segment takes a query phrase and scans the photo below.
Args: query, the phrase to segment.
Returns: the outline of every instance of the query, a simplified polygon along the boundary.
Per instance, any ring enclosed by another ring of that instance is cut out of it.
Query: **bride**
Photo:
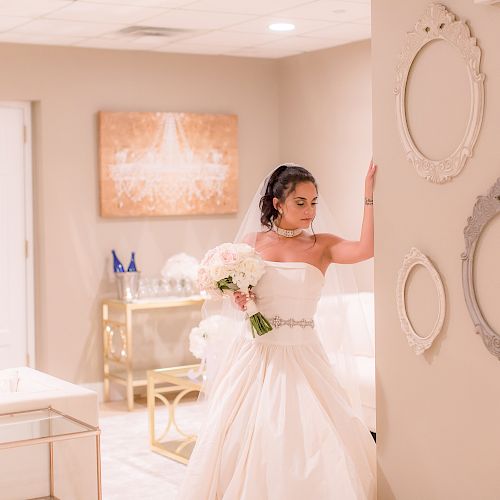
[[[340,334],[331,328],[326,341],[318,334],[315,321],[335,323],[336,310],[330,308],[320,319],[317,314],[318,303],[336,265],[355,263],[373,257],[373,189],[376,167],[372,161],[366,177],[364,217],[359,241],[349,241],[329,232],[315,234],[313,228],[319,199],[316,181],[308,170],[293,164],[280,165],[264,180],[244,221],[236,241],[245,241],[253,246],[265,261],[266,272],[251,292],[260,312],[272,322],[273,330],[254,339],[251,334],[233,335],[223,355],[218,354],[215,373],[211,371],[210,395],[201,428],[180,491],[179,500],[372,500],[376,498],[376,464],[375,443],[361,416],[355,397],[356,383],[336,369],[327,354],[327,346],[333,346],[334,353],[339,354]],[[242,317],[249,297],[235,292],[233,310]]]

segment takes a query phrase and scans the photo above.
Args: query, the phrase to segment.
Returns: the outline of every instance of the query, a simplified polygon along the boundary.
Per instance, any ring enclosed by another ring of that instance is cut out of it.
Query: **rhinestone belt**
[[[280,317],[276,315],[269,321],[274,328],[278,328],[282,326],[287,326],[292,327],[299,326],[303,328],[309,327],[314,328],[314,323],[313,319],[307,320],[303,318],[300,320],[296,320],[292,318],[286,319]]]

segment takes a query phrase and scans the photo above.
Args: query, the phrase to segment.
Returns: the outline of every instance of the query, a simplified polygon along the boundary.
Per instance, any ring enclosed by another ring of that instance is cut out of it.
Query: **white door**
[[[34,337],[33,326],[33,262],[30,248],[32,228],[31,150],[28,140],[30,136],[30,108],[28,103],[0,103],[0,369],[33,364]]]

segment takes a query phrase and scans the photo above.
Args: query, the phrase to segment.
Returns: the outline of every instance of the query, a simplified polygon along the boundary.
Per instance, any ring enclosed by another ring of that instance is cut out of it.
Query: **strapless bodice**
[[[314,317],[324,282],[323,273],[316,267],[306,262],[283,262],[265,261],[266,271],[253,290],[256,295],[256,304],[260,312],[269,320],[276,316],[284,320],[292,319],[298,321],[303,319],[310,320]],[[260,337],[255,339],[260,342],[293,344],[307,341],[311,336],[311,327],[291,326],[283,325]]]

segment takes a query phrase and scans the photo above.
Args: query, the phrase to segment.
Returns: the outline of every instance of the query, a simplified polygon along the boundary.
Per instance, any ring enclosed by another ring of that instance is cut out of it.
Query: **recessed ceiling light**
[[[295,30],[295,25],[291,23],[288,23],[282,22],[280,23],[273,23],[268,26],[268,28],[272,31],[282,31],[280,32],[287,31],[291,31]]]

